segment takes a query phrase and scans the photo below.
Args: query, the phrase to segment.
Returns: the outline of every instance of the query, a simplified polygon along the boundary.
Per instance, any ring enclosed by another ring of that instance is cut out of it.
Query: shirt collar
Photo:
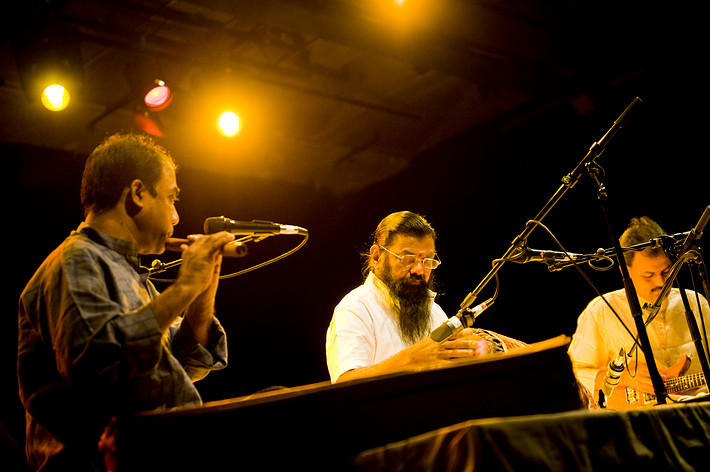
[[[114,251],[122,255],[137,269],[139,268],[139,258],[137,246],[135,243],[114,237],[100,231],[86,223],[82,222],[76,231],[83,234],[94,242]]]

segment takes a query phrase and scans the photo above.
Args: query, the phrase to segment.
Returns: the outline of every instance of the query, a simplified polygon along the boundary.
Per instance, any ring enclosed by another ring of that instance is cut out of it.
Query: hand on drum
[[[466,328],[456,335],[440,344],[440,358],[445,359],[449,359],[465,357],[481,356],[489,353],[489,345],[487,341],[474,333],[471,328]]]

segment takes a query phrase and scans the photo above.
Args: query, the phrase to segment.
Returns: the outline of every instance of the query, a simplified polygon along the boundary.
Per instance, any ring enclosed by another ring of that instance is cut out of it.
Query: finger
[[[474,332],[472,328],[464,328],[464,329],[455,335],[453,339],[457,339],[462,338],[473,335]]]
[[[483,355],[488,353],[489,347],[487,341],[481,339],[479,340],[468,340],[462,341],[458,343],[452,343],[453,345],[448,349],[451,351],[456,351],[469,353],[473,355]]]
[[[476,342],[475,345],[475,351],[476,355],[484,355],[488,353],[489,351],[489,346],[486,340],[480,339],[482,340]]]
[[[234,241],[236,235],[226,232],[220,232],[209,235],[191,235],[187,238],[194,242],[191,246],[194,251],[204,251],[212,255],[220,253],[225,245]]]
[[[212,247],[219,248],[230,242],[235,240],[235,235],[231,233],[224,231],[219,232],[208,235],[189,235],[188,238],[196,242],[201,241],[206,244]]]
[[[479,345],[483,344],[487,346],[486,341],[479,338],[475,339],[459,339],[442,343],[442,347],[446,349],[469,349],[473,350],[477,349]]]
[[[449,359],[469,357],[475,357],[476,353],[474,349],[450,349],[440,353],[441,357],[445,359]]]

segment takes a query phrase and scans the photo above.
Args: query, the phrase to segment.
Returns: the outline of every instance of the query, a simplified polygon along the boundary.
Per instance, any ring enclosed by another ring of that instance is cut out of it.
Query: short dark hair
[[[130,133],[112,135],[94,149],[87,159],[83,174],[81,188],[81,201],[86,215],[90,212],[101,213],[115,207],[124,189],[130,186],[134,179],[140,179],[145,183],[152,195],[156,195],[155,186],[162,176],[163,169],[166,165],[175,171],[177,168],[170,154],[161,146],[157,144],[148,136],[139,134]]]
[[[373,235],[373,245],[389,246],[396,236],[401,234],[421,238],[429,236],[436,242],[436,233],[434,229],[426,219],[422,215],[409,211],[401,211],[390,214],[380,221]],[[374,264],[368,252],[363,255],[365,262],[363,270],[365,276],[373,269]]]
[[[650,218],[646,216],[638,217],[632,218],[626,229],[622,234],[619,241],[622,248],[644,243],[656,238],[668,235],[660,225]],[[663,251],[662,247],[646,247],[642,252],[649,257],[653,257],[659,254]],[[634,256],[637,251],[624,251],[624,258],[627,266],[631,266]]]

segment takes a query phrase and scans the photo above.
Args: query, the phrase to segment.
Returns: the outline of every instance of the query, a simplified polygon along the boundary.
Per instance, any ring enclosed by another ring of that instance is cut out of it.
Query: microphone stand
[[[705,379],[710,379],[710,368],[702,340],[698,325],[693,312],[690,306],[687,295],[678,278],[675,278],[676,284],[680,291],[681,297],[685,310],[686,319],[691,338],[695,346],[696,350]],[[694,251],[688,251],[679,261],[683,262],[693,260],[700,255]],[[700,310],[701,306],[698,306],[698,310]]]
[[[602,154],[606,146],[616,133],[628,121],[635,110],[642,102],[637,96],[618,118],[604,136],[598,141],[593,143],[588,152],[572,172],[562,177],[562,184],[549,200],[532,220],[540,222],[547,215],[568,190],[576,185],[587,165]],[[465,297],[456,316],[465,320],[465,313],[483,289],[497,273],[508,258],[520,251],[537,225],[527,224],[522,233],[513,240],[510,247],[501,258],[495,260],[490,271],[473,291]]]
[[[628,303],[638,333],[638,342],[647,362],[650,376],[658,405],[667,403],[668,394],[665,385],[655,362],[648,335],[642,316],[642,311],[637,293],[628,272],[618,238],[614,235],[610,222],[607,201],[607,194],[603,184],[599,180],[599,169],[595,163],[590,163],[587,170],[590,178],[597,185],[597,198],[600,203],[610,237],[613,243]]]
[[[676,277],[668,281],[670,285],[674,279],[677,286],[680,291],[680,295],[685,309],[686,319],[691,338],[694,343],[705,379],[710,379],[710,367],[700,333],[696,319],[690,306],[686,292],[681,285],[676,273]],[[686,262],[700,260],[699,267],[704,265],[698,251],[692,250],[695,239],[700,237],[705,226],[710,218],[710,206],[707,206],[704,212],[696,226],[688,235],[677,255],[674,255],[675,261],[679,266]],[[703,284],[706,297],[708,296],[707,275],[704,270],[698,269],[702,276]],[[662,302],[661,294],[654,305],[653,315],[654,317]],[[698,310],[702,311],[698,304]]]

